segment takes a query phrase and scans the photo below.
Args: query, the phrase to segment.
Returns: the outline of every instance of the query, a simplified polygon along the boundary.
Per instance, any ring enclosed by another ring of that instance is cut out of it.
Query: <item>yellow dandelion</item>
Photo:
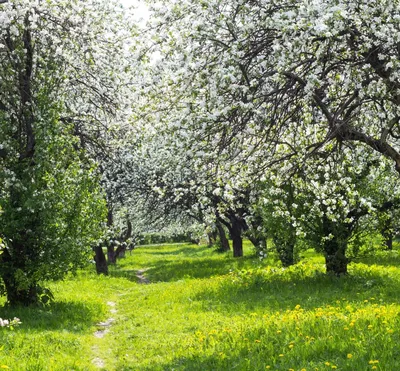
[[[379,362],[379,360],[370,360],[369,363],[371,365],[380,363]]]
[[[279,357],[284,357],[284,354],[279,354]]]
[[[327,366],[330,366],[330,362],[325,362],[326,367]]]
[[[261,343],[261,340],[257,340],[259,339],[255,340],[255,343]]]
[[[276,330],[278,331],[275,333],[280,334],[283,332],[281,330]]]
[[[295,306],[295,309],[298,310],[302,307],[300,306],[299,304]]]
[[[294,346],[294,344],[289,344],[289,348],[292,349]]]
[[[333,369],[337,369],[337,366],[333,365],[330,367]]]
[[[371,367],[372,370],[376,370],[377,369],[377,365],[376,367],[375,365]]]
[[[349,353],[348,355],[347,353],[347,358],[350,359],[354,356],[353,355]]]
[[[268,365],[267,364],[266,369],[270,369],[271,367],[272,366]]]

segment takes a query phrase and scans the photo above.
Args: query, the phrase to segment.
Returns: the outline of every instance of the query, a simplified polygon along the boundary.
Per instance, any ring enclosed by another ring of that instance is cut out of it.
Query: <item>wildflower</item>
[[[368,325],[368,329],[372,329],[373,326],[372,325]]]
[[[267,364],[266,369],[270,369],[272,367],[268,365]]]
[[[257,340],[259,339],[255,340],[256,343],[261,343],[261,340]]]
[[[279,357],[284,357],[284,354],[279,354]]]
[[[279,330],[278,329],[277,334],[281,334],[282,332],[283,331]]]
[[[371,365],[380,363],[379,362],[379,360],[370,360],[369,363]]]
[[[325,362],[326,367],[327,366],[330,366],[330,362]]]
[[[289,344],[289,348],[292,349],[294,346],[294,344]]]
[[[295,309],[298,310],[302,307],[300,306],[299,304],[295,306]]]
[[[376,370],[377,369],[377,365],[376,367],[375,365],[371,367],[372,370]]]
[[[330,367],[333,369],[337,369],[337,366],[333,365]]]
[[[348,355],[347,353],[347,358],[350,359],[354,356],[353,355],[349,353]]]

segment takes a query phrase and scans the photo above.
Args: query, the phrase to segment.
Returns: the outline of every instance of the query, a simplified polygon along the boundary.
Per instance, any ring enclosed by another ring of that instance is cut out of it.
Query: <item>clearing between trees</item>
[[[189,244],[157,245],[139,247],[112,268],[108,277],[96,275],[93,267],[52,286],[57,301],[44,308],[1,308],[1,318],[19,317],[23,323],[13,330],[1,328],[1,364],[15,370],[267,370],[397,370],[399,360],[400,282],[399,256],[397,250],[381,252],[370,261],[367,256],[349,264],[349,276],[340,277],[325,275],[323,258],[310,251],[305,252],[302,262],[283,270],[272,255],[261,262],[251,254],[250,244],[245,241],[246,258],[235,259],[228,253],[217,253],[211,248]]]

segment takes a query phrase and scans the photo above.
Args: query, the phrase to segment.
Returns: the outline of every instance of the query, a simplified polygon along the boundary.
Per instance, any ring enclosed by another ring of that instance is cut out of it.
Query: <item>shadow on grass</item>
[[[237,269],[241,269],[250,265],[254,258],[254,257],[249,256],[247,257],[238,258],[234,260],[222,257],[220,258],[210,259],[209,257],[203,258],[198,258],[194,260],[183,258],[177,261],[161,260],[157,261],[151,268],[146,271],[146,275],[151,282],[169,282],[189,278],[197,279],[202,278],[208,278],[219,275],[228,274],[230,270]]]
[[[353,267],[350,275],[343,277],[338,277],[327,275],[321,270],[314,270],[302,275],[301,268],[298,272],[294,267],[293,272],[284,273],[279,269],[275,272],[259,270],[238,272],[222,279],[217,287],[206,287],[192,298],[201,302],[204,309],[210,311],[217,311],[229,315],[251,311],[285,311],[299,305],[303,308],[312,310],[316,308],[328,305],[341,305],[345,306],[349,303],[363,303],[373,298],[374,303],[381,304],[400,303],[400,278],[388,275],[384,270],[369,269],[368,265],[358,265]]]
[[[102,306],[91,303],[90,305],[80,302],[55,302],[45,308],[31,307],[6,307],[0,308],[0,318],[11,318],[18,317],[22,322],[21,328],[24,332],[28,328],[32,330],[40,331],[57,330],[63,330],[76,333],[83,333],[92,327],[94,323],[98,322],[103,312]],[[18,331],[19,327],[14,330]]]
[[[190,245],[186,244],[182,246],[175,246],[178,247],[172,250],[168,248],[168,251],[162,251],[162,249],[154,250],[152,246],[148,249],[151,251],[146,251],[146,248],[142,248],[142,255],[149,255],[170,256],[168,255],[175,256],[184,255],[189,258],[204,255],[204,253],[213,251],[213,249],[206,246],[201,246],[199,247],[195,245]]]
[[[139,282],[137,275],[138,270],[131,269],[127,269],[123,266],[121,266],[117,264],[117,265],[110,267],[109,268],[109,276],[111,277],[120,278],[124,278],[132,282]]]
[[[370,256],[366,256],[355,258],[354,261],[355,262],[363,263],[369,265],[379,265],[387,267],[399,267],[400,265],[400,255],[398,251],[396,250],[392,250],[394,251],[382,251],[378,252],[375,254]]]

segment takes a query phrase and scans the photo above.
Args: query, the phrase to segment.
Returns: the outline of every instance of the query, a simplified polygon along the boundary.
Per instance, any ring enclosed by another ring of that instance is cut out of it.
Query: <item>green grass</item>
[[[246,258],[234,259],[228,254],[220,254],[206,247],[183,244],[146,246],[138,248],[112,268],[109,277],[99,277],[87,271],[52,286],[57,301],[47,309],[5,308],[0,309],[0,318],[20,317],[22,324],[13,330],[0,329],[1,342],[0,365],[6,365],[15,370],[203,370],[343,370],[397,370],[400,363],[400,258],[397,251],[379,253],[377,257],[360,259],[350,264],[348,277],[337,278],[324,275],[323,259],[311,252],[305,252],[303,261],[288,269],[279,268],[272,259],[261,263],[251,253],[249,243],[245,247]],[[100,329],[96,324],[111,317],[116,318],[104,338],[95,338],[94,332]],[[143,269],[151,284],[138,284],[136,274],[138,269]],[[118,313],[110,313],[108,302],[114,302]],[[105,367],[96,366],[92,361],[100,357]]]

